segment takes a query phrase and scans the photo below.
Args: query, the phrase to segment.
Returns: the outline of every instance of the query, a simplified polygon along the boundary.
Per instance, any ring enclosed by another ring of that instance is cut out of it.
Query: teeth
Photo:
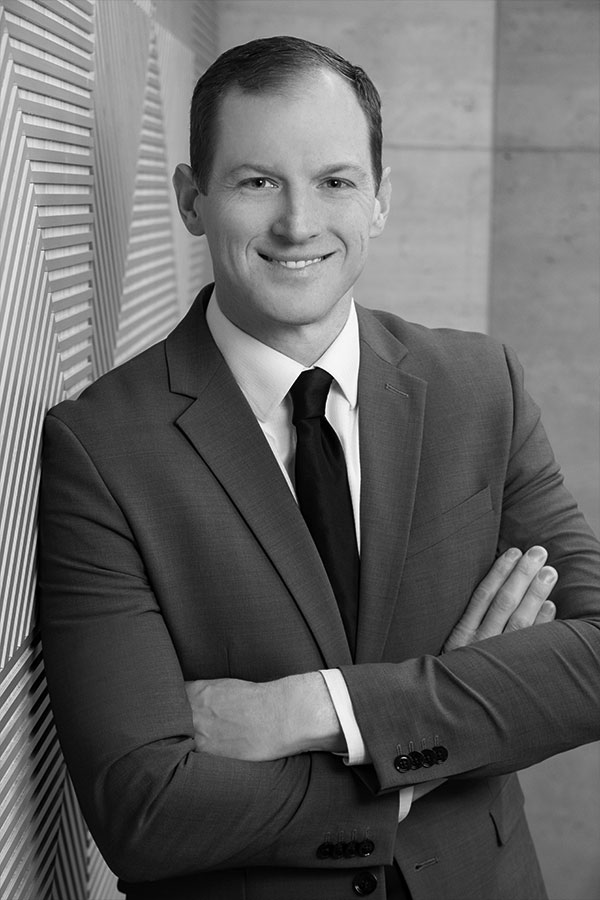
[[[292,261],[280,260],[272,259],[269,261],[275,262],[284,267],[292,269],[300,269],[319,262],[322,261],[323,257],[319,257],[311,259]]]

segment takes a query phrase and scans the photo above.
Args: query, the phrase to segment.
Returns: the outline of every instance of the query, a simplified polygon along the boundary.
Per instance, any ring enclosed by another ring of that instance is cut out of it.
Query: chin
[[[321,303],[313,302],[296,302],[288,305],[280,304],[273,310],[270,317],[272,321],[278,322],[283,325],[299,326],[315,324],[326,319],[331,315],[337,304],[336,302],[326,306]]]

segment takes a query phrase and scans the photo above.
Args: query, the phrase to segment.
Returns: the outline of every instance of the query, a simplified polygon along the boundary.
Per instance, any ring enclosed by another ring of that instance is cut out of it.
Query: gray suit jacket
[[[47,416],[40,515],[40,600],[45,663],[58,732],[85,817],[101,851],[133,897],[222,900],[328,900],[356,896],[356,876],[367,873],[372,898],[386,897],[382,867],[396,856],[415,900],[533,899],[545,896],[522,811],[522,795],[513,771],[600,736],[599,664],[600,572],[598,546],[564,487],[533,403],[524,391],[518,364],[508,351],[484,336],[412,326],[390,315],[359,310],[361,357],[359,388],[362,485],[360,614],[356,660],[353,664],[333,594],[313,542],[254,416],[211,338],[203,315],[206,289],[170,337],[92,385],[77,401],[62,403]],[[352,770],[330,754],[314,753],[268,763],[249,763],[197,753],[183,680],[224,677],[262,681],[324,667],[341,667],[373,764]],[[561,577],[555,592],[559,621],[439,656],[443,643],[499,550],[544,543]],[[397,788],[443,776],[448,783],[414,804],[408,818],[397,827]],[[447,760],[404,773],[393,764],[397,755],[434,746],[446,747]],[[370,856],[322,855],[323,843],[347,849],[353,840],[372,843]]]

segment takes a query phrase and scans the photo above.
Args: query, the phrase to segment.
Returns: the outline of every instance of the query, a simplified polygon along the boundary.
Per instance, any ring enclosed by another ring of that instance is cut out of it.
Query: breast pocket
[[[414,524],[410,536],[407,556],[411,557],[443,541],[466,528],[493,510],[490,488],[486,486],[485,488],[434,518],[427,521]]]

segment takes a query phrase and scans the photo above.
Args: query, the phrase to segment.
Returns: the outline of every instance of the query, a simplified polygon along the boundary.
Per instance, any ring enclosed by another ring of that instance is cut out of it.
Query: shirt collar
[[[254,338],[234,325],[221,311],[214,291],[206,312],[207,324],[214,340],[259,421],[266,422],[286,397],[297,377],[307,367]],[[359,334],[356,310],[352,301],[348,318],[340,333],[315,364],[330,373],[352,409],[357,405],[359,358]]]

